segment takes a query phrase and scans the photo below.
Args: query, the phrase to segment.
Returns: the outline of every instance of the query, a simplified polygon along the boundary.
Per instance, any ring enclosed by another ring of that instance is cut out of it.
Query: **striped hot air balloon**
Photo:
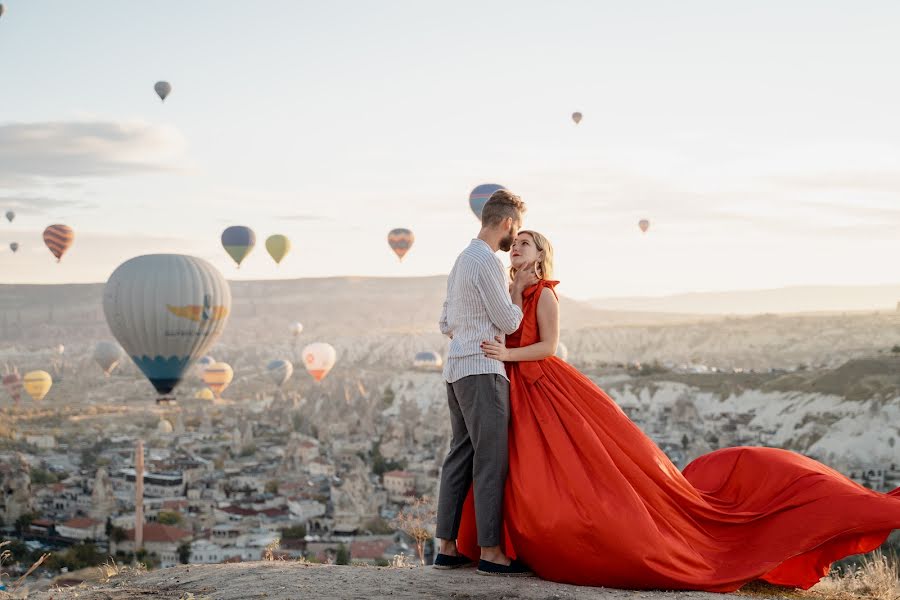
[[[224,230],[221,236],[221,242],[225,250],[233,259],[239,268],[242,262],[255,247],[256,239],[255,233],[249,228],[244,226],[230,226]]]
[[[280,387],[284,385],[289,380],[293,373],[293,364],[287,360],[280,359],[278,360],[274,360],[268,363],[267,370],[271,380]]]
[[[38,402],[44,399],[48,393],[52,385],[52,377],[46,371],[40,370],[36,370],[25,374],[23,381],[23,386],[26,392],[34,401]]]
[[[222,392],[228,387],[233,379],[234,374],[231,366],[223,362],[217,362],[208,367],[203,374],[203,381],[212,392],[217,399],[221,397]]]
[[[276,263],[278,265],[289,252],[291,248],[291,242],[286,236],[279,234],[268,236],[265,243],[267,251]]]
[[[479,220],[481,220],[482,212],[484,206],[490,198],[493,193],[501,189],[507,189],[499,184],[488,183],[479,185],[472,190],[469,197],[469,204],[472,211]]]
[[[317,381],[322,381],[327,375],[333,367],[336,361],[336,351],[330,344],[319,342],[306,346],[303,350],[302,355],[305,367],[312,377]]]
[[[23,387],[22,379],[18,372],[15,371],[2,377],[2,382],[5,388],[12,398],[16,405],[18,405],[21,399],[21,394]]]
[[[412,246],[415,240],[415,236],[411,230],[403,228],[397,228],[390,231],[388,235],[388,244],[401,261]]]
[[[211,264],[199,258],[173,254],[159,254],[135,257],[120,265],[110,277],[104,290],[103,307],[111,332],[162,397],[166,396],[176,387],[195,361],[212,346],[224,330],[231,307],[231,294],[227,281]]]
[[[53,255],[57,258],[57,262],[60,262],[62,257],[72,244],[74,240],[74,232],[72,228],[66,225],[58,224],[54,224],[46,228],[43,233],[43,238],[45,243]]]

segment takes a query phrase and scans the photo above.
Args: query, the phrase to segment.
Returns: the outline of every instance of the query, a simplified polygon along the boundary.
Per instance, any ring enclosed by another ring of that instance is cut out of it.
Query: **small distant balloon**
[[[207,355],[197,360],[197,365],[204,371],[207,367],[216,362],[216,359],[211,356]]]
[[[555,355],[558,358],[566,362],[568,358],[568,350],[566,346],[561,342],[559,342],[557,348]]]
[[[582,113],[578,112],[574,112],[572,115],[572,119],[575,123],[576,125],[580,123],[582,119]]]
[[[280,360],[274,360],[268,363],[267,370],[271,380],[280,387],[284,385],[289,380],[293,373],[293,365],[290,361],[278,359]]]
[[[203,377],[203,381],[212,392],[216,398],[221,398],[221,394],[230,384],[233,379],[234,374],[231,366],[223,362],[218,362],[209,366],[204,372]]]
[[[301,322],[294,322],[289,326],[289,330],[291,334],[295,337],[301,336],[304,328]]]
[[[198,399],[207,400],[211,401],[215,399],[213,392],[208,388],[204,388],[195,393],[194,398]]]
[[[306,368],[316,381],[322,381],[327,375],[333,367],[336,361],[336,351],[330,344],[319,342],[308,345],[304,348],[302,352],[303,361]]]
[[[122,354],[117,344],[106,341],[101,341],[96,346],[93,354],[94,359],[103,371],[106,377],[109,377],[118,364],[122,357]]]
[[[431,369],[438,369],[442,367],[443,363],[441,356],[437,353],[432,351],[426,351],[415,354],[413,364],[414,368]]]
[[[279,234],[269,236],[266,240],[265,245],[268,252],[275,262],[278,265],[289,252],[291,248],[290,240],[286,236]]]
[[[172,87],[170,83],[166,81],[159,81],[154,85],[154,89],[159,97],[160,97],[161,101],[165,101],[166,97],[171,93]]]
[[[0,4],[0,17],[2,17],[5,12],[5,7],[1,2]]]
[[[59,344],[55,347],[55,351],[60,355],[64,354],[65,350],[65,346],[63,344]]]
[[[19,244],[16,242],[11,242],[9,246],[12,252],[15,253],[17,252],[19,248]]]
[[[255,233],[249,228],[244,226],[230,226],[224,230],[221,236],[221,242],[225,250],[233,259],[239,268],[242,262],[255,247],[256,239]]]
[[[402,262],[404,257],[411,248],[415,240],[415,236],[411,230],[403,228],[397,228],[390,231],[388,235],[388,244]]]
[[[15,219],[15,215],[16,216],[14,211],[10,210],[5,213],[5,215],[8,221],[11,222]]]
[[[490,198],[493,193],[499,190],[507,188],[498,184],[489,183],[479,185],[472,190],[469,197],[469,204],[472,211],[479,220],[481,220],[482,212],[484,206]]]
[[[52,377],[46,371],[40,370],[36,370],[25,374],[23,381],[24,388],[26,392],[34,401],[38,402],[44,399],[48,393],[52,385]]]
[[[53,255],[57,258],[57,262],[60,262],[62,257],[71,246],[74,240],[74,232],[72,228],[66,225],[58,224],[47,226],[43,233],[43,238],[45,243]]]
[[[645,233],[649,230],[650,222],[646,219],[641,219],[639,222],[639,227],[642,232]]]

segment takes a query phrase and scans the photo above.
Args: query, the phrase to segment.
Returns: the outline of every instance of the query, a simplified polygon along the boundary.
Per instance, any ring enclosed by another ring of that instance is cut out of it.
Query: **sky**
[[[160,2],[6,0],[0,27],[0,212],[15,210],[15,222],[0,221],[0,283],[104,282],[120,262],[142,253],[173,252],[205,257],[231,280],[336,276],[417,276],[447,273],[460,250],[477,234],[478,222],[468,208],[468,192],[479,183],[498,182],[522,196],[528,206],[525,227],[541,231],[553,241],[561,293],[579,299],[822,284],[858,285],[900,282],[892,259],[900,249],[900,80],[894,75],[900,50],[900,4],[893,2],[778,1],[488,2],[360,1]],[[219,243],[220,231],[234,223],[252,227],[258,245],[238,270]],[[76,240],[59,265],[43,245],[40,232],[51,223],[70,224]],[[387,246],[387,232],[395,227],[410,227],[417,239],[402,264]],[[275,232],[290,236],[295,248],[279,266],[268,257],[262,241]],[[173,92],[163,104],[152,89],[157,80],[171,81]],[[646,235],[636,226],[641,217],[652,222]],[[577,127],[569,117],[574,110],[585,116]]]

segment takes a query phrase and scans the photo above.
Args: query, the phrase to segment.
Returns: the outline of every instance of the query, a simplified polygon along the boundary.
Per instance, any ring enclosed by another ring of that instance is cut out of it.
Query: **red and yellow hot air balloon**
[[[390,231],[388,235],[388,244],[401,261],[412,246],[415,240],[415,236],[411,230],[403,228],[397,228]]]
[[[57,262],[60,262],[62,257],[71,246],[74,240],[74,232],[72,228],[66,225],[60,224],[54,224],[46,228],[43,233],[43,238],[45,243],[53,255],[57,258]]]
[[[306,368],[316,381],[322,381],[333,367],[336,361],[336,351],[330,344],[318,342],[306,346],[302,352],[303,361]]]
[[[234,375],[231,366],[223,362],[216,362],[206,368],[203,374],[203,381],[212,392],[217,399],[221,397],[222,392],[230,385]]]
[[[649,228],[650,223],[649,220],[645,219],[641,219],[639,222],[639,227],[643,233],[646,233]]]

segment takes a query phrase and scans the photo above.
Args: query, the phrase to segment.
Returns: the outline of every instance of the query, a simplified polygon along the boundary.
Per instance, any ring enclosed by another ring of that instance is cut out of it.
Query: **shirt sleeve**
[[[518,328],[523,317],[521,309],[516,305],[511,300],[502,270],[496,264],[480,262],[478,266],[478,274],[475,285],[484,304],[489,318],[500,330],[506,334],[514,333]]]
[[[448,302],[446,299],[443,304],[442,314],[440,318],[439,323],[440,330],[443,335],[451,336],[451,332],[449,327],[447,313]]]

